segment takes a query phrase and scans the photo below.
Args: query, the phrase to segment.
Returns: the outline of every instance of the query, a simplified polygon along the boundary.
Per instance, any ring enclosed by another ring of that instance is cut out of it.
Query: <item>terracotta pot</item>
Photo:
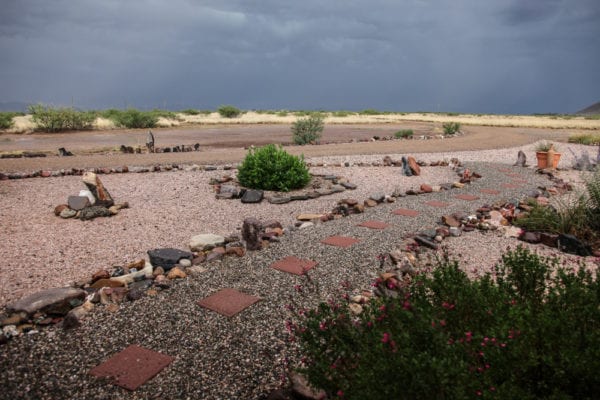
[[[536,152],[537,164],[538,168],[542,169],[551,168],[556,169],[559,163],[561,157],[561,153],[554,153],[554,157],[552,161],[552,165],[549,165],[548,154],[548,152]]]

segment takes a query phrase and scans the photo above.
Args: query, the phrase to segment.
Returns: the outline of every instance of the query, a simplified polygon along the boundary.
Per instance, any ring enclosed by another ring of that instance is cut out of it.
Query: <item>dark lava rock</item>
[[[190,252],[172,248],[163,248],[159,249],[154,249],[147,252],[151,264],[155,267],[162,267],[166,271],[171,269],[174,265],[178,264],[179,260],[184,259],[193,260],[194,255]]]
[[[258,190],[248,189],[243,195],[241,199],[242,204],[243,203],[259,203],[262,201],[264,193],[262,190]]]
[[[558,238],[558,246],[561,251],[568,253],[575,254],[581,256],[592,256],[592,250],[590,245],[583,242],[573,235],[567,234],[560,234]]]
[[[253,218],[248,218],[244,220],[242,228],[242,237],[246,244],[246,248],[249,250],[260,250],[262,247],[261,239],[260,237],[262,229],[262,224],[257,219]]]
[[[79,218],[82,220],[90,220],[99,217],[108,217],[113,215],[106,207],[100,206],[91,206],[81,210]]]

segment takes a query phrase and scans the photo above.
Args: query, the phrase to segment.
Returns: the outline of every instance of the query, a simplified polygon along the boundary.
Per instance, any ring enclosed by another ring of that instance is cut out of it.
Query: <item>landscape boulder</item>
[[[66,315],[72,308],[72,301],[77,301],[80,305],[86,296],[86,291],[70,287],[64,287],[62,288],[54,288],[41,291],[25,297],[13,303],[7,304],[6,308],[9,313],[15,313],[24,312],[30,315],[39,312],[55,315]]]
[[[166,271],[170,270],[174,266],[183,258],[187,259],[192,260],[194,256],[193,253],[177,249],[171,248],[161,248],[159,249],[154,249],[147,252],[150,260],[150,264],[155,267],[162,267]]]

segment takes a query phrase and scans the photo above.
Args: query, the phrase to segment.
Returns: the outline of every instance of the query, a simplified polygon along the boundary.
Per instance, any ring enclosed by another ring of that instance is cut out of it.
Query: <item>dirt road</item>
[[[193,126],[185,128],[153,129],[157,147],[200,144],[202,151],[186,153],[136,154],[122,154],[117,150],[121,145],[132,146],[144,146],[147,130],[128,130],[94,131],[53,134],[4,134],[0,136],[0,152],[23,151],[40,151],[54,153],[62,146],[75,153],[74,157],[49,156],[44,158],[0,159],[0,171],[7,172],[46,169],[106,167],[128,165],[148,165],[170,163],[187,163],[210,164],[235,163],[241,161],[246,153],[245,147],[252,145],[258,146],[273,143],[285,145],[287,151],[293,154],[303,154],[307,157],[338,155],[439,152],[492,149],[516,146],[531,143],[541,139],[565,141],[573,131],[529,128],[467,126],[463,128],[464,135],[452,138],[423,140],[417,138],[422,135],[441,135],[441,128],[434,123],[418,122],[397,124],[330,125],[325,128],[320,145],[291,146],[290,125]],[[399,129],[412,129],[416,138],[412,140],[393,140],[365,141],[377,136],[381,138],[390,137]]]

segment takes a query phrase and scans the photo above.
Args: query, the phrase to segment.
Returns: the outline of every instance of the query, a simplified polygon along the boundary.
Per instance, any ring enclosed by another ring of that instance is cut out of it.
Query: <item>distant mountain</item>
[[[590,106],[577,112],[576,114],[600,114],[600,102],[596,102]]]
[[[0,102],[0,111],[24,112],[27,112],[29,103],[19,102]]]

